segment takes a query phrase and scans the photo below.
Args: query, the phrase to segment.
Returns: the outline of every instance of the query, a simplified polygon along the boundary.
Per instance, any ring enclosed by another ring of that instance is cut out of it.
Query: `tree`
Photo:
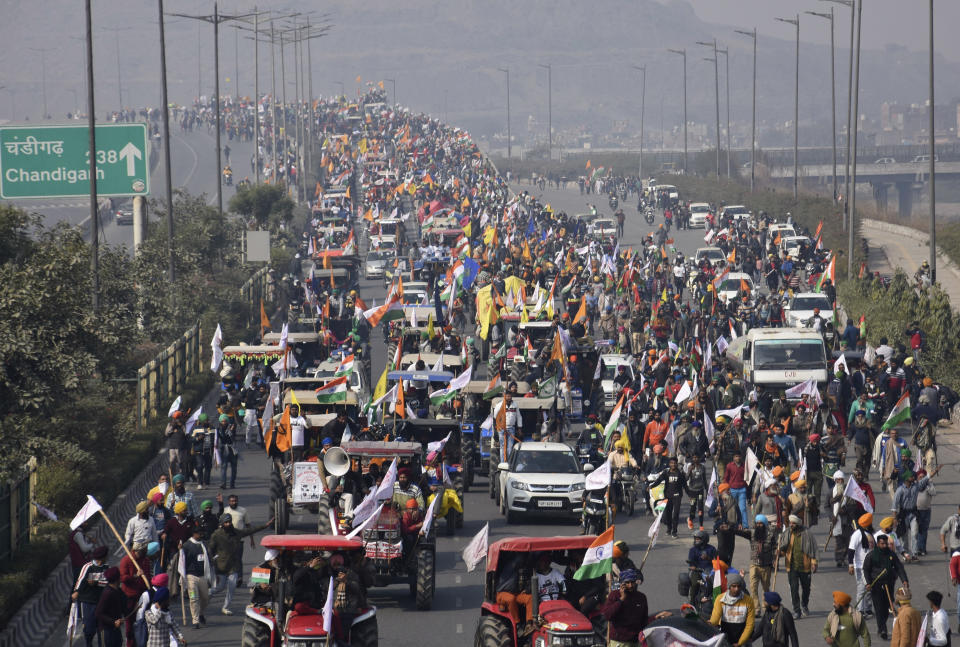
[[[286,188],[282,185],[260,184],[240,188],[230,201],[229,206],[230,210],[248,218],[252,218],[258,229],[276,231],[281,224],[286,224],[293,218],[294,202],[286,195]]]

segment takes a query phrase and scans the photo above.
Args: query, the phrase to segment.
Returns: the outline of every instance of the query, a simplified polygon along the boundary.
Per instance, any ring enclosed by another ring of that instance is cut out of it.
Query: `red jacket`
[[[745,481],[745,463],[738,464],[731,462],[726,465],[724,473],[723,481],[729,485],[731,489],[745,488],[747,485]]]
[[[121,589],[125,595],[129,598],[137,597],[146,590],[146,585],[143,579],[139,574],[135,565],[130,559],[128,555],[125,555],[118,566],[120,573]],[[151,560],[145,556],[139,560],[140,567],[143,572],[148,578],[151,571]]]
[[[949,567],[950,575],[953,580],[960,582],[960,551],[955,550],[952,555],[950,560]]]

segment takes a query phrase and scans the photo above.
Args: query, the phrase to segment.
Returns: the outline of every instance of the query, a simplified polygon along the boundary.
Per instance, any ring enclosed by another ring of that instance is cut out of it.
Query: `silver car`
[[[375,250],[368,253],[365,261],[364,274],[366,279],[380,278],[384,276],[387,258],[387,254]]]

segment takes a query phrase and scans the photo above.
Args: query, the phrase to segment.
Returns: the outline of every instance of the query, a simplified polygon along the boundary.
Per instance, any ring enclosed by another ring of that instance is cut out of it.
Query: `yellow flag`
[[[524,305],[521,312],[520,323],[528,323],[529,321],[529,315],[527,309],[528,308]]]
[[[472,233],[472,222],[468,222],[463,228],[463,232],[465,236],[469,239]]]
[[[490,245],[494,239],[496,232],[496,228],[493,226],[488,226],[483,235],[483,241],[485,245]]]
[[[432,339],[434,336],[434,326],[433,313],[428,314],[428,322],[427,327],[428,339]]]
[[[292,405],[296,405],[299,410],[300,404],[295,395],[295,391],[291,388],[290,395],[290,400]]]
[[[365,154],[367,152],[368,148],[368,143],[366,138],[364,138],[360,141],[359,146],[359,148],[360,152]]]
[[[416,193],[417,187],[414,183],[410,182],[408,189],[408,194],[413,195]]]
[[[466,208],[470,207],[470,203],[467,197],[464,197],[464,198],[461,204],[461,207],[465,209]]]
[[[386,392],[387,381],[388,367],[385,367],[377,383],[373,394],[372,399],[375,400],[383,396]]]

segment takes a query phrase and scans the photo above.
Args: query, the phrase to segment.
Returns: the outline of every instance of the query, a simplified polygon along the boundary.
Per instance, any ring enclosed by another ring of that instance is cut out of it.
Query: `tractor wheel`
[[[496,500],[496,489],[498,480],[495,472],[491,470],[488,473],[488,487],[489,495],[490,499]]]
[[[510,374],[511,380],[518,382],[522,381],[526,374],[526,365],[515,361],[512,364],[510,368]]]
[[[320,497],[318,505],[317,533],[323,535],[332,535],[336,531],[332,527],[330,517],[330,503],[329,496],[324,492]]]
[[[270,496],[271,500],[274,500],[282,498],[286,499],[286,488],[281,476],[278,472],[273,471],[270,476]]]
[[[289,506],[285,497],[274,499],[273,511],[274,517],[274,527],[276,534],[286,534],[289,522]]]
[[[624,504],[627,510],[628,516],[633,517],[635,510],[635,494],[632,488],[629,488],[625,493],[625,500]]]
[[[513,643],[512,632],[504,620],[497,616],[493,615],[487,615],[482,617],[476,631],[474,643],[475,647],[512,647]]]
[[[463,438],[461,442],[461,459],[462,471],[464,482],[463,486],[465,491],[469,490],[473,483],[475,475],[475,454],[477,450],[474,441]]]
[[[435,553],[429,548],[420,548],[417,553],[416,558],[416,606],[418,610],[428,610],[431,608],[435,589]]]
[[[352,626],[350,630],[350,647],[377,647],[378,643],[378,628],[376,616],[370,618]]]
[[[458,512],[456,515],[456,527],[457,529],[461,529],[463,528],[464,520],[464,514]]]
[[[250,618],[245,618],[242,627],[241,647],[269,647],[271,634],[269,628],[264,624],[256,621]]]
[[[456,524],[457,511],[451,507],[446,516],[446,536],[453,536],[455,532]]]

